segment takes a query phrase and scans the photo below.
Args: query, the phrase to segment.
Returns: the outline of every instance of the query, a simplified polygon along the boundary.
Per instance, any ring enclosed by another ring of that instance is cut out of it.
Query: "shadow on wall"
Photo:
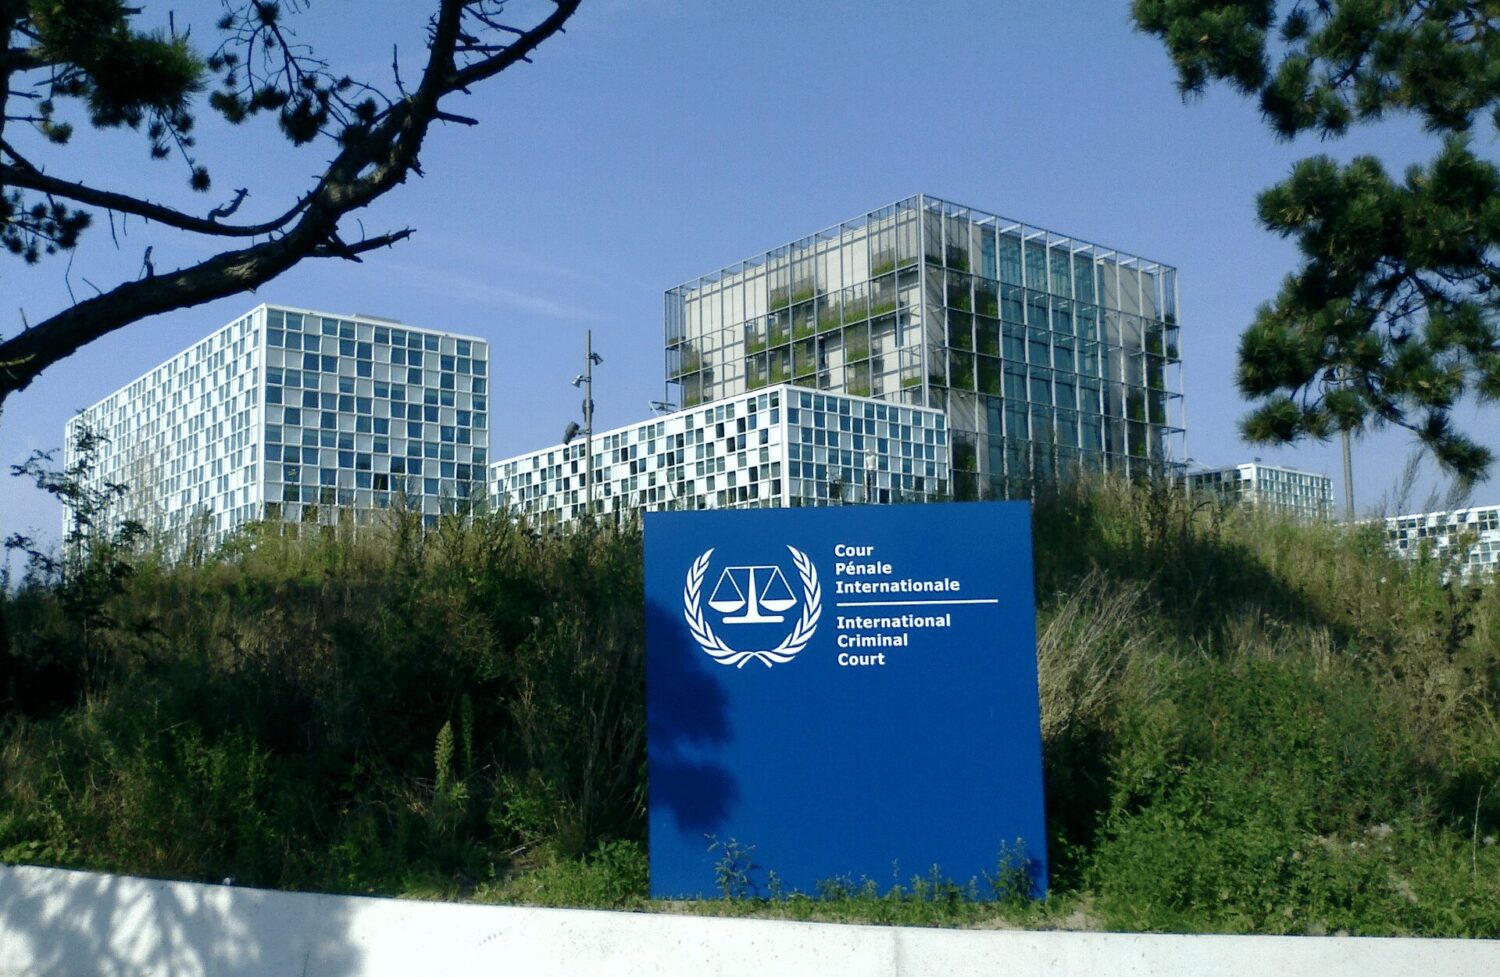
[[[363,969],[363,953],[349,931],[348,899],[180,883],[21,866],[0,866],[0,976],[57,974],[78,977],[118,975],[248,977],[279,973],[307,977],[350,977]]]

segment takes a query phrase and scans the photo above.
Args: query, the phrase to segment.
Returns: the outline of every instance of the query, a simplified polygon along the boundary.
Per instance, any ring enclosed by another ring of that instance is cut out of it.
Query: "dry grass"
[[[1138,582],[1116,582],[1098,570],[1092,570],[1054,607],[1039,633],[1037,649],[1038,679],[1043,739],[1053,740],[1077,722],[1101,723],[1116,694],[1116,688],[1130,659],[1157,652],[1162,645],[1148,601],[1146,584]]]

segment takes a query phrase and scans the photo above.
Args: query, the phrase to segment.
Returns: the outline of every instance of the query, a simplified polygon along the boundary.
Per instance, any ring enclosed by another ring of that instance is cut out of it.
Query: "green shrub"
[[[483,884],[475,894],[477,899],[485,901],[532,905],[619,909],[638,908],[645,904],[648,885],[648,871],[645,853],[638,843],[627,841],[600,842],[592,853],[582,858],[559,857],[555,851],[544,851],[539,863],[507,880]]]
[[[426,537],[391,531],[374,537],[295,540],[264,531],[239,548],[238,561],[136,574],[110,609],[117,625],[88,634],[106,661],[59,711],[52,689],[19,685],[0,751],[0,851],[35,851],[58,863],[278,886],[387,891],[433,875],[482,877],[529,830],[543,830],[563,852],[590,852],[602,839],[640,840],[643,830],[639,532],[602,529],[549,537],[488,517]],[[13,634],[13,655],[58,662],[84,635],[46,612],[53,598],[44,590],[12,595],[7,619],[46,625]],[[509,806],[529,812],[515,822],[491,816]]]

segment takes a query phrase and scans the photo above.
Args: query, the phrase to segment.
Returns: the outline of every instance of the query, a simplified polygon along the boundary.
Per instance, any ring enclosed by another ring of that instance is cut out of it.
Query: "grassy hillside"
[[[131,573],[61,585],[36,580],[3,599],[11,646],[0,688],[0,859],[295,888],[621,906],[644,904],[644,788],[639,534],[602,528],[554,538],[492,519],[426,536],[401,523],[374,538],[295,541],[248,533],[213,562],[170,570],[143,558]],[[1396,564],[1373,531],[1304,526],[1188,502],[1169,487],[1095,483],[1039,499],[1035,515],[1041,685],[1054,890],[1045,904],[974,905],[966,881],[921,877],[893,892],[847,880],[775,901],[745,899],[691,908],[785,916],[959,924],[993,921],[1182,930],[1500,935],[1500,588],[1444,584],[1441,566]]]

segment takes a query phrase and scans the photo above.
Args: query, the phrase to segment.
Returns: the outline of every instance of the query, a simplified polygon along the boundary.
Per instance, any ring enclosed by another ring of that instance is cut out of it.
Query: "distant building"
[[[943,498],[948,493],[947,426],[942,411],[779,385],[688,408],[592,436],[595,513],[605,515],[656,510],[827,505],[838,502],[885,503]],[[580,439],[496,462],[491,468],[491,495],[496,505],[544,524],[566,523],[588,512],[586,443]]]
[[[212,541],[253,520],[368,523],[376,509],[399,504],[419,512],[432,524],[443,509],[482,494],[487,460],[488,343],[475,338],[411,327],[388,320],[261,305],[68,420],[69,462],[77,430],[84,425],[105,437],[94,481],[124,483],[129,489],[114,518],[134,518],[172,542],[190,530]]]
[[[1328,476],[1256,462],[1188,473],[1185,478],[1188,487],[1192,492],[1212,494],[1272,512],[1282,513],[1310,521],[1329,519],[1333,511],[1333,494],[1331,480]]]
[[[1388,545],[1400,557],[1412,559],[1428,556],[1455,560],[1462,578],[1473,579],[1481,577],[1500,578],[1500,505],[1488,505],[1448,511],[1401,515],[1384,519]]]
[[[1033,480],[1081,468],[1127,474],[1174,468],[1183,427],[1176,269],[1162,263],[920,194],[674,287],[665,294],[666,400],[690,407],[781,384],[942,410],[948,421],[953,492],[957,498],[1027,494]]]

